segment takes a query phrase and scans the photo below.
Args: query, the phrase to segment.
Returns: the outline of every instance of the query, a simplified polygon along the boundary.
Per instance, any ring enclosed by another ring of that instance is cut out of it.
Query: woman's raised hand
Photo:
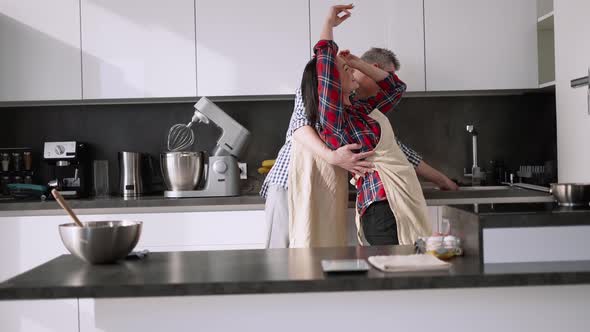
[[[331,7],[326,20],[330,26],[335,27],[340,24],[351,16],[350,10],[354,8],[354,4],[349,4],[347,5],[336,5]],[[343,15],[339,15],[343,13]]]

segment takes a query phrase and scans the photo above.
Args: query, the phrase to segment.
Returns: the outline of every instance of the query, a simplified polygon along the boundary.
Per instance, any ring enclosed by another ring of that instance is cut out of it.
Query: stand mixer
[[[195,111],[193,119],[206,124],[211,122],[221,129],[222,133],[218,139],[215,147],[210,155],[203,171],[204,179],[204,185],[200,188],[193,190],[168,190],[164,192],[164,196],[168,198],[201,197],[228,196],[236,196],[240,193],[239,189],[240,171],[238,164],[237,158],[244,148],[250,135],[250,132],[229,116],[216,105],[207,98],[203,97],[194,105]],[[162,163],[163,173],[164,171],[165,165]]]

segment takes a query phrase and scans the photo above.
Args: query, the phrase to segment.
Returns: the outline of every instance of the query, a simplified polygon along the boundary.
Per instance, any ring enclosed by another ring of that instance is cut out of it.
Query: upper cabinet
[[[179,0],[166,2],[159,0],[0,0],[0,101],[86,100],[212,96],[257,96],[292,94],[300,84],[303,69],[311,55],[330,5],[342,3],[338,0]],[[549,0],[358,0],[351,18],[335,29],[335,39],[341,49],[348,49],[359,56],[371,47],[385,47],[397,54],[401,63],[398,75],[408,86],[408,91],[438,91],[530,89],[551,84],[554,78],[553,17]],[[537,1],[542,15],[537,19]]]
[[[196,0],[197,79],[199,96],[223,96],[293,94],[299,85],[305,64],[310,58],[309,45],[308,0],[255,0],[246,2],[241,0]]]
[[[538,18],[537,29],[538,57],[539,87],[555,86],[555,50],[554,27],[554,21],[553,0],[537,0],[537,14]]]
[[[398,56],[401,66],[398,75],[408,85],[408,91],[425,91],[423,4],[422,0],[364,0],[355,2],[355,6],[349,19],[334,29],[334,38],[340,49],[348,49],[353,53],[359,56],[371,47],[378,47],[390,49]],[[340,1],[328,1],[310,0],[311,33],[311,47],[318,41],[322,26],[330,6],[343,3]]]
[[[537,46],[537,20],[536,0],[424,0],[427,91],[459,90],[512,89],[538,88]]]
[[[80,57],[80,27],[79,0],[56,0],[52,1],[38,0],[0,0],[0,101],[64,100],[79,100],[81,96]]]
[[[90,99],[172,97],[196,96],[195,39],[195,15],[194,0],[177,0],[169,2],[158,0],[81,0],[82,38],[82,59],[83,99]],[[35,12],[47,14],[35,8]]]

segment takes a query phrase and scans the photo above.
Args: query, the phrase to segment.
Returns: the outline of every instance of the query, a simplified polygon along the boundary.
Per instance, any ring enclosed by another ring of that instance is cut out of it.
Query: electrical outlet
[[[247,163],[244,163],[238,162],[238,166],[240,170],[240,179],[247,179]]]

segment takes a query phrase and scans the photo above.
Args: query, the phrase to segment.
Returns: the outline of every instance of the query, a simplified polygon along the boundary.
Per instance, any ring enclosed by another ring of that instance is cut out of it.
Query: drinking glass
[[[109,196],[109,185],[108,164],[108,160],[93,160],[93,180],[94,186],[93,190],[95,197],[105,197]]]

